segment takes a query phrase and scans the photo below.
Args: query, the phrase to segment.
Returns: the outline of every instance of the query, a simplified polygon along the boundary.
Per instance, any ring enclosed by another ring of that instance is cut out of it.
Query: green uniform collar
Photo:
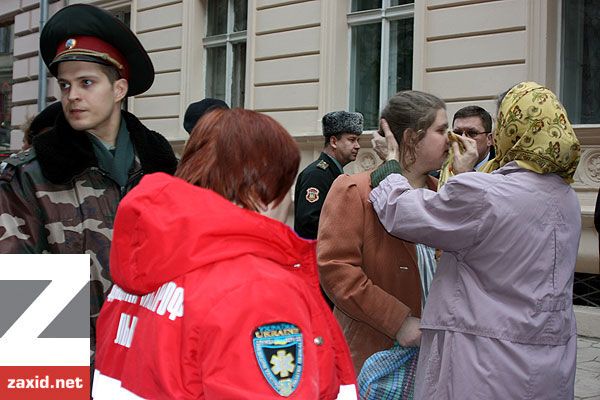
[[[104,171],[121,186],[125,186],[128,180],[129,172],[133,166],[135,157],[134,150],[124,118],[122,116],[115,146],[108,145],[93,134],[87,133],[91,140],[93,149],[98,161],[98,166]]]
[[[343,168],[341,164],[333,157],[332,157],[328,154],[324,152],[322,153],[329,158],[337,167],[340,172],[343,173]]]

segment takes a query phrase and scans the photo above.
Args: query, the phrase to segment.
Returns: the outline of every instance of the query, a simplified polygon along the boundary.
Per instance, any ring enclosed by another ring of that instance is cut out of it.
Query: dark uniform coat
[[[319,219],[325,198],[334,181],[342,172],[327,153],[322,152],[317,160],[306,167],[298,176],[295,188],[295,213],[294,230],[303,238],[316,240],[317,236]]]
[[[133,114],[122,111],[135,151],[135,165],[130,171],[126,185],[121,187],[104,171],[100,169],[89,138],[85,133],[73,130],[61,113],[52,130],[35,138],[33,148],[7,160],[0,176],[0,253],[38,253],[91,254],[90,282],[90,314],[91,318],[90,335],[91,346],[95,347],[95,322],[107,292],[110,288],[109,259],[115,213],[120,199],[147,173],[162,171],[173,174],[176,168],[177,161],[167,140],[159,134],[146,128]]]

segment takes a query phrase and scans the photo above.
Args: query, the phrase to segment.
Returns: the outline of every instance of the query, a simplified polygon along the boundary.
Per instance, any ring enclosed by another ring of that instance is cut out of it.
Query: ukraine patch
[[[252,340],[254,351],[259,367],[270,386],[280,395],[284,397],[290,396],[297,388],[301,377],[303,366],[303,340],[301,331],[297,326],[286,322],[277,322],[260,326],[254,331]]]

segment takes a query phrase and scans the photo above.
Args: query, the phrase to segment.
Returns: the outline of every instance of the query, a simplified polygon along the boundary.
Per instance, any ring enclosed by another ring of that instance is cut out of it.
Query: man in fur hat
[[[335,111],[324,115],[322,119],[322,129],[325,140],[324,148],[318,159],[306,167],[298,176],[295,187],[294,208],[294,230],[300,236],[307,239],[317,239],[318,227],[321,210],[326,196],[334,181],[342,172],[345,165],[356,159],[360,147],[359,138],[363,130],[363,115],[357,112]],[[324,297],[332,309],[333,304],[322,290]]]
[[[325,146],[318,159],[306,167],[298,176],[295,188],[295,214],[294,229],[301,237],[309,239],[317,239],[319,217],[326,195],[336,177],[342,174],[344,166],[350,162],[355,160],[360,149],[359,138],[363,130],[363,117],[361,113],[341,111],[333,111],[322,117],[323,134],[325,138]]]

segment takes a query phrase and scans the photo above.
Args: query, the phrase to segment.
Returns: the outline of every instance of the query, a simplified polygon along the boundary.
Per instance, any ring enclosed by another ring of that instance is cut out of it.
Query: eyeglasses
[[[457,129],[452,131],[457,135],[461,136],[465,135],[473,139],[479,135],[483,134],[487,134],[491,132],[479,132],[475,130],[471,129],[469,129],[461,130]]]

